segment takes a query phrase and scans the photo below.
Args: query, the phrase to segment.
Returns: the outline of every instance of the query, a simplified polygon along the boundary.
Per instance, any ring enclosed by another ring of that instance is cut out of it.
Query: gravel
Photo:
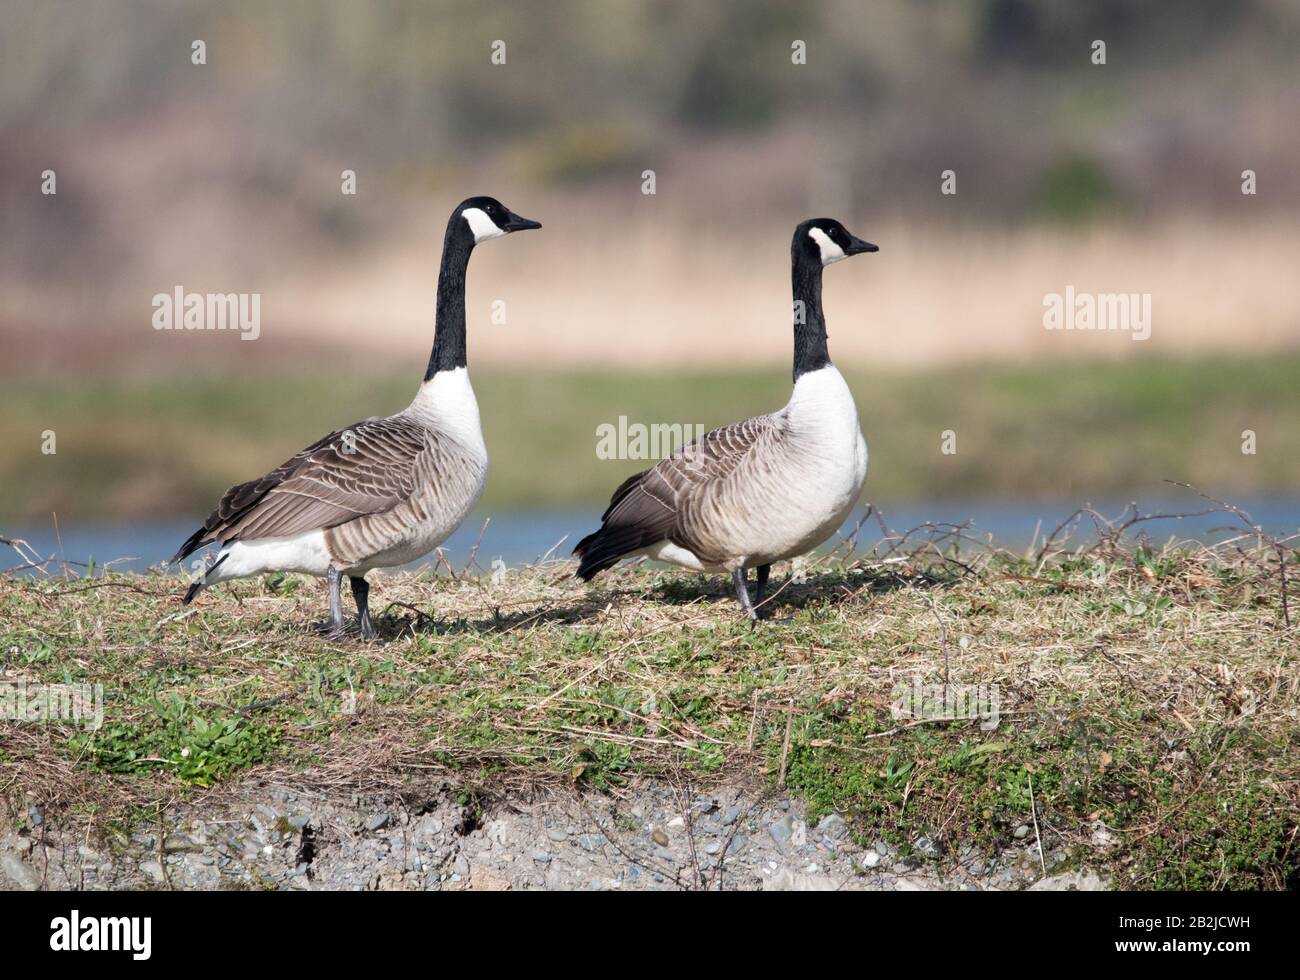
[[[996,855],[960,848],[961,874],[938,841],[922,836],[911,844],[917,858],[904,859],[884,840],[865,848],[855,842],[853,821],[840,814],[825,815],[810,828],[799,799],[773,799],[734,786],[696,797],[688,826],[678,797],[670,785],[647,783],[626,787],[618,799],[597,794],[476,803],[475,821],[450,788],[403,794],[402,799],[296,793],[288,787],[247,782],[221,804],[173,803],[164,814],[160,856],[156,824],[91,836],[77,815],[43,811],[42,825],[0,838],[0,887],[86,889],[167,888],[193,890],[248,887],[293,890],[589,890],[665,890],[709,888],[735,890],[1060,890],[1105,888],[1105,882],[1087,870],[1043,877],[1034,845],[1010,837]],[[1058,842],[1044,840],[1049,865],[1064,856]]]
[[[41,885],[41,876],[35,868],[25,862],[15,853],[0,850],[0,879],[6,882],[10,889],[25,891],[33,891],[39,889]]]
[[[916,839],[913,843],[913,847],[917,854],[927,859],[932,860],[939,858],[942,854],[943,850],[940,844],[928,837],[923,836]]]
[[[816,834],[836,840],[843,838],[848,832],[848,826],[843,817],[835,812],[824,817],[815,827]]]

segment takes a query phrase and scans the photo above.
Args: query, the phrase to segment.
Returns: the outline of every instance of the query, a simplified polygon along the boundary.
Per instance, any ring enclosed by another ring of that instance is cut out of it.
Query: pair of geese
[[[376,637],[369,610],[367,572],[419,560],[444,541],[469,515],[484,489],[489,464],[477,405],[467,373],[465,294],[466,267],[476,244],[540,226],[488,197],[473,197],[454,209],[446,230],[438,284],[435,338],[425,377],[410,406],[395,415],[362,421],[321,438],[261,478],[230,487],[206,522],[178,549],[174,563],[215,542],[220,547],[213,561],[197,570],[184,602],[209,585],[272,571],[289,571],[326,577],[329,585],[329,633],[342,634],[341,583],[349,578],[363,639]],[[852,235],[835,219],[817,218],[797,225],[791,247],[794,306],[794,389],[786,407],[712,431],[651,468],[632,476],[616,489],[598,530],[577,542],[578,575],[587,581],[625,557],[647,557],[701,571],[731,573],[740,607],[757,620],[772,563],[806,553],[833,535],[860,497],[867,469],[867,451],[849,388],[830,360],[820,294],[823,267],[877,247]],[[751,598],[746,577],[756,568],[756,595]]]

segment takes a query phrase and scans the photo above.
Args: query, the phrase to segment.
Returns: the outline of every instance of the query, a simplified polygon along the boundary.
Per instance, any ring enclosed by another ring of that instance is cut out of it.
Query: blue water
[[[497,558],[510,567],[532,562],[544,557],[567,558],[578,538],[597,528],[601,508],[537,511],[483,511],[475,515],[442,546],[457,572],[473,562],[486,571]],[[2,535],[24,539],[42,556],[122,570],[141,571],[167,560],[198,525],[198,519],[116,524],[61,524],[57,536],[52,522],[44,526],[0,529]],[[966,533],[981,539],[990,532],[998,546],[1022,550],[1037,536],[1039,542],[1083,502],[938,501],[882,506],[883,516],[890,530],[901,533],[929,522],[956,524],[973,521],[976,528]],[[1218,513],[1203,516],[1149,521],[1138,526],[1156,545],[1172,537],[1210,542],[1229,536],[1214,529],[1229,527],[1239,534],[1240,521],[1230,514]],[[1280,537],[1300,531],[1300,497],[1234,499],[1266,532]],[[1190,494],[1142,504],[1142,513],[1183,514],[1207,509],[1211,505]],[[858,536],[858,552],[867,552],[879,544],[884,536],[874,515],[863,525]],[[1103,516],[1118,517],[1127,502],[1105,501],[1092,504]],[[13,568],[23,561],[8,547],[0,558],[0,570]],[[1094,539],[1091,522],[1085,519],[1075,533],[1084,540]],[[862,509],[844,527],[847,534],[861,521]]]

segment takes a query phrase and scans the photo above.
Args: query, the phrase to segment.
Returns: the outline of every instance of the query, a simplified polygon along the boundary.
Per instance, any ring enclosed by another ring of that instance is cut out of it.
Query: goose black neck
[[[473,244],[457,227],[458,217],[454,215],[445,237],[438,283],[436,315],[435,338],[424,381],[431,380],[437,372],[467,367],[465,300],[466,271]]]
[[[794,345],[793,378],[796,382],[802,374],[818,370],[830,364],[825,323],[821,302],[823,266],[819,262],[804,254],[796,254],[792,266],[792,288],[794,303]]]

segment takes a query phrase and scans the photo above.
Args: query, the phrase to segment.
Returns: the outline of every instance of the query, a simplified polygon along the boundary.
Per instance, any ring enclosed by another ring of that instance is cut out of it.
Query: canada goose
[[[741,608],[756,620],[772,563],[802,554],[826,540],[843,522],[859,498],[867,470],[867,452],[850,389],[829,358],[821,298],[822,268],[853,254],[878,251],[877,246],[854,237],[835,219],[817,218],[797,225],[791,246],[794,323],[793,393],[782,410],[716,429],[650,468],[627,479],[614,493],[599,530],[579,541],[574,552],[581,558],[577,574],[587,581],[625,557],[647,557],[702,571],[730,571]],[[751,602],[746,579],[750,567],[756,568],[757,599]]]
[[[222,581],[274,571],[291,571],[327,577],[330,586],[328,631],[337,635],[343,628],[340,594],[341,577],[349,576],[363,639],[375,637],[368,607],[367,571],[411,562],[430,552],[459,526],[478,501],[486,480],[488,461],[475,397],[466,370],[465,276],[471,252],[478,243],[541,224],[522,218],[491,197],[471,197],[454,209],[446,229],[438,285],[435,338],[425,377],[410,406],[391,417],[368,419],[325,436],[261,478],[229,488],[205,523],[183,544],[172,561],[177,562],[212,542],[221,543],[219,554],[184,595],[186,604],[203,588]]]

